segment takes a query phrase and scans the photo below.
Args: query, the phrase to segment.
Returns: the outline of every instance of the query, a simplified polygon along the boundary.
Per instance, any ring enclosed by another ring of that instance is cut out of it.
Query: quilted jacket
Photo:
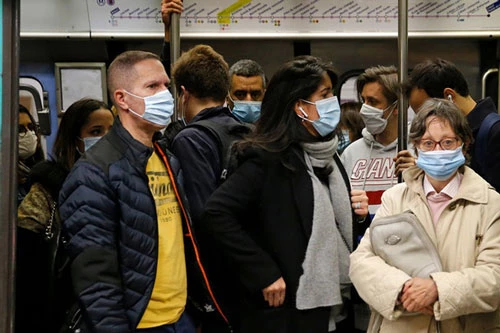
[[[158,234],[155,202],[150,191],[145,170],[147,162],[153,152],[153,148],[147,147],[133,138],[117,119],[112,130],[90,149],[76,164],[67,178],[60,193],[60,214],[63,221],[63,230],[69,239],[68,250],[72,259],[72,276],[74,292],[78,295],[87,324],[97,332],[134,332],[148,304],[155,280],[158,248]],[[181,209],[185,238],[185,246],[188,274],[188,285],[196,287],[198,283],[190,281],[190,267],[195,266],[201,267],[197,254],[197,250],[182,190],[179,184],[182,178],[178,161],[167,151],[162,141],[157,141],[153,146],[167,167]],[[211,290],[202,269],[198,269],[198,275],[204,279],[206,289],[211,296]],[[206,303],[198,303],[198,307],[207,307]],[[213,305],[218,308],[216,301]]]

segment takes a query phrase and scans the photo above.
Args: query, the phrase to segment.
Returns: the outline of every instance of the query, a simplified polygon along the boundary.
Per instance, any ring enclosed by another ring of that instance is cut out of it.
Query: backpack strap
[[[250,132],[250,128],[244,124],[235,122],[231,124],[225,123],[219,123],[209,119],[204,119],[187,125],[186,128],[191,127],[197,127],[211,134],[216,141],[219,149],[219,155],[221,163],[221,169],[220,182],[222,183],[227,178],[231,160],[232,145],[238,140],[242,139],[242,136]]]
[[[476,138],[476,142],[474,147],[475,153],[474,153],[479,169],[481,176],[484,176],[486,170],[485,166],[485,162],[487,159],[487,149],[489,134],[491,129],[496,123],[500,121],[500,115],[496,113],[489,113],[485,118],[481,124]]]

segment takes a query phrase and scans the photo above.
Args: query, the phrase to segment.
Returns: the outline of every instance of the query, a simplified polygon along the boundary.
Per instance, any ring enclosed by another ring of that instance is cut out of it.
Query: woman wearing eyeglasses
[[[19,105],[19,130],[18,147],[19,151],[18,168],[18,192],[17,203],[19,205],[30,189],[31,183],[29,179],[29,174],[32,167],[37,163],[44,160],[44,154],[40,142],[40,138],[38,133],[36,124],[28,109],[21,105]]]
[[[397,214],[407,211],[413,212],[428,235],[437,251],[442,265],[442,270],[424,278],[412,277],[401,270],[390,265],[373,252],[369,229],[365,234],[358,248],[351,256],[350,276],[361,297],[371,306],[372,310],[369,332],[436,332],[439,328],[441,333],[472,332],[500,332],[500,315],[498,308],[500,300],[500,196],[496,190],[465,164],[465,152],[472,139],[472,134],[466,120],[460,111],[453,103],[444,100],[430,99],[426,103],[413,120],[409,135],[417,154],[416,166],[411,167],[403,173],[404,182],[386,191],[382,198],[382,205],[375,216],[374,223],[378,218]],[[380,327],[375,327],[377,313],[383,316]]]

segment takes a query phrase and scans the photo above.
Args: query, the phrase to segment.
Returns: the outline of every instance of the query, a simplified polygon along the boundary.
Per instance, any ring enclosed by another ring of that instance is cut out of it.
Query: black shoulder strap
[[[500,121],[500,115],[496,113],[489,113],[485,118],[481,124],[476,138],[475,149],[475,157],[478,164],[479,169],[481,176],[484,176],[486,170],[485,166],[485,162],[487,159],[487,147],[488,143],[489,133],[491,129],[496,123]]]
[[[241,123],[232,123],[234,124],[220,123],[208,119],[204,119],[187,125],[186,127],[196,127],[206,131],[212,135],[216,139],[219,149],[219,153],[221,164],[221,170],[220,181],[223,182],[227,177],[228,170],[230,165],[231,155],[231,149],[234,142],[241,139],[245,134],[249,133],[250,129],[249,127]]]

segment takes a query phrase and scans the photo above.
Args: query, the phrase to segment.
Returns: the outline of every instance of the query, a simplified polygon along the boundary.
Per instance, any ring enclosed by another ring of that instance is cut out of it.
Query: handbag
[[[417,277],[428,278],[431,273],[442,271],[442,267],[439,255],[433,243],[415,215],[409,211],[399,214],[375,219],[370,226],[370,238],[373,252],[378,256],[382,258],[386,263],[403,271],[412,277]]]
[[[438,252],[429,236],[415,215],[408,210],[403,213],[375,219],[370,226],[370,239],[373,252],[388,264],[404,272],[413,277],[429,278],[431,273],[442,271],[442,265]],[[375,312],[375,316],[373,319],[373,326],[370,332],[378,332],[381,326],[383,318],[380,314]],[[397,310],[396,317],[417,315],[414,313],[409,313],[402,309],[401,311]],[[436,320],[436,332],[441,332],[440,323]]]
[[[53,310],[52,323],[53,331],[60,333],[78,333],[82,332],[83,323],[82,319],[81,310],[71,290],[71,280],[69,270],[69,259],[64,251],[64,246],[65,242],[61,234],[61,227],[55,225],[57,210],[57,203],[54,201],[51,207],[51,212],[49,220],[45,227],[44,240],[47,246],[48,253],[49,275],[49,303]]]

